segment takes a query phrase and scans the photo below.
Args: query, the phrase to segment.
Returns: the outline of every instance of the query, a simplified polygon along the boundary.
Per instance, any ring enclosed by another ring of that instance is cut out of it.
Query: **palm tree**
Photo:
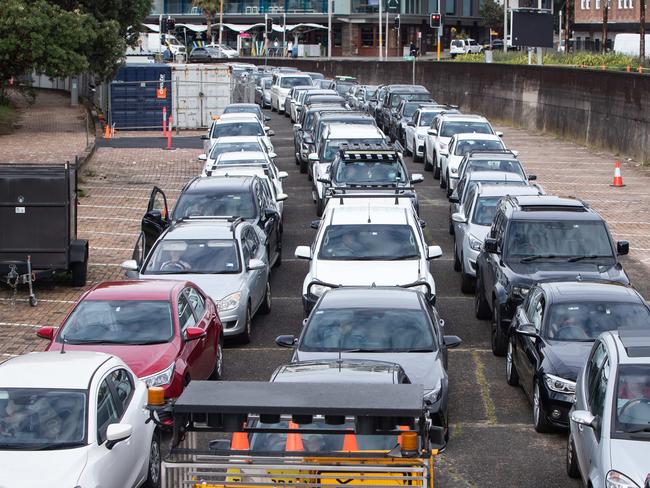
[[[206,39],[206,43],[212,42],[212,21],[213,19],[219,11],[218,0],[192,0],[192,4],[197,7],[201,8],[206,18],[207,24]]]

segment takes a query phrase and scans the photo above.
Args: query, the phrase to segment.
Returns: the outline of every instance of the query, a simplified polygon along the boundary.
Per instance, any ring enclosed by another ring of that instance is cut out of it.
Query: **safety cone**
[[[344,434],[344,439],[342,449],[342,451],[347,452],[355,452],[359,451],[357,439],[355,433]]]
[[[111,129],[109,125],[108,124],[104,126],[104,138],[107,139],[111,139]]]
[[[614,175],[613,182],[610,186],[615,187],[625,187],[621,174],[620,161],[617,160],[616,162]]]
[[[288,433],[286,441],[285,449],[287,452],[292,451],[304,451],[304,448],[301,435],[300,433]],[[293,422],[289,422],[289,429],[298,429],[299,425]]]
[[[247,433],[243,432],[234,432],[232,436],[231,445],[231,450],[238,451],[249,450],[249,442]]]

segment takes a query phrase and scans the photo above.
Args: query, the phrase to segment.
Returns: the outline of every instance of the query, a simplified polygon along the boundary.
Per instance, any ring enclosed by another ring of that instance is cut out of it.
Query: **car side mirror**
[[[300,130],[302,129],[302,125],[298,123],[295,123],[297,124],[293,124],[295,125],[293,126],[295,130]]]
[[[310,223],[310,227],[313,229],[318,229],[320,226],[321,220],[314,220]]]
[[[418,219],[418,221],[420,228],[425,228],[426,226],[426,221],[422,219]]]
[[[301,259],[311,260],[312,256],[311,252],[311,248],[308,246],[297,246],[294,255],[296,258]]]
[[[253,258],[248,261],[248,270],[257,270],[262,269],[267,265],[260,259]]]
[[[411,175],[411,183],[414,184],[420,183],[424,181],[424,177],[423,175],[418,173],[415,173]]]
[[[458,212],[453,214],[452,214],[451,218],[454,223],[462,224],[467,223],[467,219],[463,213]]]
[[[269,152],[268,154],[269,158],[274,159],[277,157],[277,153],[273,152]]]
[[[539,337],[539,334],[536,328],[532,324],[528,323],[521,323],[516,327],[515,332],[521,335],[530,337],[535,338]]]
[[[206,336],[206,331],[198,327],[187,327],[184,333],[184,337],[186,341],[191,341],[199,339]]]
[[[452,335],[445,335],[443,338],[445,346],[449,349],[450,348],[454,348],[459,346],[462,342],[462,341],[458,336]]]
[[[136,260],[127,260],[123,262],[122,261],[121,267],[123,270],[128,271],[138,271],[138,265]]]
[[[308,321],[308,318],[304,318],[306,319],[303,319],[302,324],[303,327],[307,325]]]
[[[428,260],[433,259],[441,257],[443,253],[441,247],[439,246],[428,246]]]
[[[331,179],[328,175],[324,175],[317,178],[317,181],[324,184],[329,184],[331,183]]]
[[[427,129],[427,134],[432,136],[436,136],[437,135],[437,131],[434,129],[429,129],[428,131]]]
[[[36,331],[36,335],[40,338],[46,339],[52,341],[54,338],[54,328],[49,326],[44,326],[46,327],[41,327]]]
[[[278,178],[281,180],[283,180],[289,177],[289,176],[288,172],[284,171],[280,171],[279,173],[278,171]]]
[[[202,135],[201,138],[201,140],[208,140],[211,138],[207,135]]]
[[[620,240],[622,241],[617,241],[617,255],[627,255],[629,252],[629,242],[625,240]]]
[[[460,200],[457,192],[454,190],[450,196],[448,197],[448,201],[451,203],[456,203],[456,204],[460,202]]]
[[[288,195],[284,193],[280,193],[276,195],[276,200],[277,202],[281,202],[286,200],[288,199]]]
[[[407,126],[411,127],[415,127],[415,123],[413,121],[409,121],[407,124]]]
[[[118,443],[127,439],[131,437],[133,430],[132,425],[123,423],[114,423],[109,425],[108,425],[106,433],[106,448],[110,450]]]
[[[578,424],[585,426],[596,429],[598,425],[598,418],[590,412],[586,410],[575,410],[570,413],[570,420]]]
[[[314,162],[318,162],[318,157],[317,153],[310,153],[308,157],[308,160]]]
[[[533,181],[537,180],[537,176],[533,174],[529,174],[527,177],[528,181]]]
[[[267,131],[266,132],[269,137],[275,136],[275,134],[274,130],[270,129]]]
[[[496,131],[495,134],[499,137],[503,137],[504,133],[503,135],[503,132],[499,131]]]
[[[270,219],[276,216],[277,215],[277,211],[275,209],[271,208],[268,208],[264,209],[264,216],[266,219]]]
[[[207,161],[208,157],[207,159],[207,154],[201,154],[198,156],[198,160],[201,161]]]
[[[269,116],[264,116],[264,121],[270,121],[271,119],[271,117]]]
[[[277,337],[276,336],[275,342],[278,346],[286,348],[293,348],[295,345],[297,341],[294,335],[281,335]]]
[[[511,150],[512,154],[516,157],[518,157],[519,153],[520,155],[519,151],[515,150]]]
[[[484,243],[483,247],[486,252],[491,253],[498,253],[498,244],[496,239],[494,238],[486,237]]]

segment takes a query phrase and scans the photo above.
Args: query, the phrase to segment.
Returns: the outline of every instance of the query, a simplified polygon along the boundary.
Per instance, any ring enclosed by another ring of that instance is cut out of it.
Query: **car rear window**
[[[265,133],[261,124],[253,120],[252,122],[231,122],[218,124],[214,124],[210,138],[243,136],[264,136]]]
[[[305,86],[312,85],[312,81],[310,77],[302,76],[298,76],[294,77],[288,76],[290,77],[283,77],[280,81],[280,87],[285,88],[291,88],[297,86]]]
[[[252,193],[244,191],[220,190],[214,190],[209,193],[184,193],[180,196],[173,213],[173,219],[176,220],[192,216],[227,216],[240,217],[246,219],[251,219],[256,217],[256,208],[254,202]]]
[[[441,137],[450,137],[460,133],[474,133],[493,134],[493,131],[490,125],[486,122],[462,121],[444,121],[440,133]]]

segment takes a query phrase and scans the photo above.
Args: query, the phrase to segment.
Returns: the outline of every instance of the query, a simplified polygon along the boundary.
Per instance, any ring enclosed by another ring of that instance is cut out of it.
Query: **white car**
[[[273,147],[270,141],[269,137],[274,136],[275,132],[261,122],[258,117],[251,113],[234,113],[230,114],[223,114],[211,124],[208,134],[201,137],[204,142],[204,152],[207,154],[216,140],[222,137],[251,136],[258,136],[263,138],[266,145],[272,150]]]
[[[222,154],[229,152],[233,152],[262,151],[266,152],[270,159],[274,160],[277,156],[271,143],[268,137],[252,136],[234,136],[232,137],[222,137],[214,140],[209,153],[199,155],[198,160],[204,162],[204,172],[214,166],[218,157]]]
[[[430,271],[428,260],[442,256],[442,249],[438,246],[428,246],[421,229],[421,224],[409,197],[396,199],[394,195],[383,198],[358,198],[357,194],[330,199],[321,220],[311,224],[319,229],[311,246],[297,246],[295,253],[296,258],[310,260],[309,270],[303,282],[302,298],[305,314],[309,313],[319,298],[326,290],[342,286],[401,286],[421,290],[433,304],[436,291],[434,279]]]
[[[456,55],[471,54],[475,54],[483,52],[483,46],[477,43],[477,41],[473,39],[456,39],[451,41],[450,49],[450,53],[451,57],[455,57]]]
[[[271,92],[271,107],[272,111],[284,112],[285,100],[291,88],[298,86],[308,86],[312,87],[312,80],[309,75],[293,72],[288,73],[284,72],[280,72],[273,74],[273,78]]]
[[[57,351],[32,353],[9,359],[0,366],[0,486],[34,488],[45,486],[60,487],[97,487],[118,488],[142,486],[150,488],[160,486],[160,438],[153,422],[147,423],[147,389],[144,382],[137,378],[121,359],[100,352]]]
[[[450,113],[457,113],[459,112],[455,109],[445,105],[440,105],[436,106],[430,106],[422,107],[416,111],[411,121],[408,122],[404,130],[405,134],[404,146],[407,152],[413,155],[414,162],[420,161],[424,158],[425,146],[425,140],[427,136],[427,132],[436,116],[443,112]]]
[[[218,48],[225,57],[230,59],[234,58],[239,57],[239,52],[235,49],[231,48],[224,44],[212,43],[205,46],[207,47],[211,47]]]
[[[426,171],[433,170],[435,179],[440,179],[441,157],[447,155],[448,151],[448,145],[452,136],[458,133],[481,133],[496,134],[489,122],[486,118],[478,115],[453,113],[443,112],[435,118],[427,133],[425,140],[424,157],[424,166]]]
[[[447,154],[440,157],[441,163],[441,172],[440,187],[447,189],[448,197],[456,187],[459,180],[459,167],[465,155],[469,154],[474,151],[498,151],[507,150],[500,136],[494,134],[472,133],[460,133],[453,136],[449,142]]]

